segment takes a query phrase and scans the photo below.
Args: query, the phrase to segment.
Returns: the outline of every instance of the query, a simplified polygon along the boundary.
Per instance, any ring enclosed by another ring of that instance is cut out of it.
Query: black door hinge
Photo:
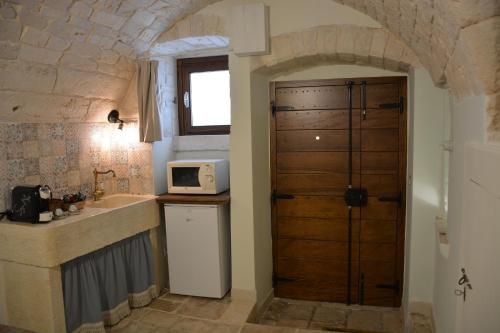
[[[276,200],[288,200],[296,198],[294,197],[296,196],[289,194],[275,192],[277,191],[275,190],[274,189],[271,195],[271,200],[272,202],[276,202]]]
[[[400,113],[403,113],[404,111],[404,97],[400,96],[399,102],[397,103],[387,103],[379,104],[379,108],[384,109],[398,109]]]
[[[272,279],[273,286],[275,286],[279,283],[289,283],[297,281],[298,279],[286,277],[280,276],[277,273],[273,272]]]
[[[402,206],[402,195],[401,191],[400,191],[397,196],[383,196],[378,198],[379,201],[384,202],[395,202],[398,204],[398,208]]]
[[[399,280],[395,280],[397,281],[393,284],[379,284],[375,285],[376,288],[383,289],[389,289],[394,290],[395,294],[399,294],[400,290],[400,284]]]
[[[276,115],[276,112],[281,111],[292,111],[296,109],[292,106],[276,106],[276,105],[275,101],[271,101],[271,110],[273,117]]]

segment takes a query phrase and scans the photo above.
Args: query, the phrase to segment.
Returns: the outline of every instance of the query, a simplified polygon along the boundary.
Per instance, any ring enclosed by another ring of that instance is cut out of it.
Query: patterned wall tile
[[[8,160],[7,163],[7,179],[13,181],[21,181],[24,179],[25,175],[25,169],[24,160],[20,159],[16,159],[14,160]]]
[[[66,156],[56,156],[54,160],[54,172],[56,175],[60,173],[63,173],[67,171],[67,163]]]
[[[23,157],[23,143],[21,142],[8,142],[6,146],[7,150],[6,152],[8,161],[9,160],[18,159],[22,159]]]
[[[36,140],[37,140],[38,136],[38,132],[37,125],[35,124],[21,124],[21,127],[23,135],[23,141]]]
[[[129,191],[129,179],[127,178],[121,178],[117,179],[117,192],[122,193],[128,193]]]
[[[31,141],[23,141],[23,158],[27,159],[32,158],[39,158],[40,156],[39,145],[38,141],[34,140],[29,140]]]
[[[52,139],[57,140],[64,140],[65,131],[64,130],[64,124],[60,123],[55,123],[57,124],[51,124],[50,127],[50,134]]]
[[[70,139],[66,139],[65,143],[66,147],[66,154],[70,155],[73,154],[78,154],[79,152],[79,145],[78,138],[68,138]]]
[[[7,127],[6,138],[6,142],[12,143],[16,142],[18,143],[23,141],[23,136],[22,129],[21,125],[17,124],[9,124]]]
[[[103,170],[114,169],[117,175],[116,179],[109,175],[99,176],[99,181],[107,194],[119,193],[152,193],[151,145],[137,142],[129,142],[130,137],[124,136],[123,132],[118,131],[115,126],[103,123],[58,123],[26,124],[0,123],[0,210],[10,206],[10,197],[11,189],[15,186],[25,184],[31,185],[48,184],[53,190],[53,196],[57,198],[68,192],[76,192],[80,191],[90,197],[93,190],[93,169]]]
[[[24,159],[23,162],[24,160],[25,177],[28,176],[35,176],[40,174],[39,161],[39,159],[37,158],[33,158],[31,159]]]

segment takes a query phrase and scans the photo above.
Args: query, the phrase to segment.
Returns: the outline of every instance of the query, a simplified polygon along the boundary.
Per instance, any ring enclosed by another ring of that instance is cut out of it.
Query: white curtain
[[[158,61],[151,61],[143,60],[138,62],[137,79],[137,91],[139,115],[139,124],[140,140],[143,142],[161,141],[162,139],[160,118],[158,110],[157,95],[157,85],[158,65]]]

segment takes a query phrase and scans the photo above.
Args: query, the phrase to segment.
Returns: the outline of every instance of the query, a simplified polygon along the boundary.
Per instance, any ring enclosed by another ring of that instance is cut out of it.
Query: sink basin
[[[88,201],[85,206],[78,214],[44,224],[35,224],[19,222],[13,222],[6,220],[0,221],[0,260],[10,261],[40,267],[55,267],[63,263],[111,244],[146,230],[155,228],[160,224],[159,211],[155,196],[147,195],[116,194],[107,196],[96,202]]]
[[[90,208],[104,208],[111,209],[125,206],[145,200],[144,197],[129,195],[124,195],[119,194],[115,195],[111,195],[103,198],[97,201],[89,201],[86,206]]]

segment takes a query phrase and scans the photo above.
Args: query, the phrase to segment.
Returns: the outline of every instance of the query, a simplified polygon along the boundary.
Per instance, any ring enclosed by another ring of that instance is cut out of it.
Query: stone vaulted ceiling
[[[136,89],[129,84],[134,72],[134,58],[149,50],[158,36],[182,18],[218,0],[0,0],[0,121],[53,121],[63,119],[67,121],[102,121],[102,111],[118,106],[127,109],[127,90]],[[332,0],[354,8],[374,18],[413,50],[421,62],[430,72],[436,84],[448,84],[457,97],[481,92],[497,97],[500,78],[500,0]]]
[[[124,97],[129,89],[136,89],[128,86],[135,70],[134,58],[148,50],[157,36],[187,14],[194,12],[216,1],[210,0],[0,0],[0,121],[103,121],[102,114],[114,107],[127,108],[127,101]]]

